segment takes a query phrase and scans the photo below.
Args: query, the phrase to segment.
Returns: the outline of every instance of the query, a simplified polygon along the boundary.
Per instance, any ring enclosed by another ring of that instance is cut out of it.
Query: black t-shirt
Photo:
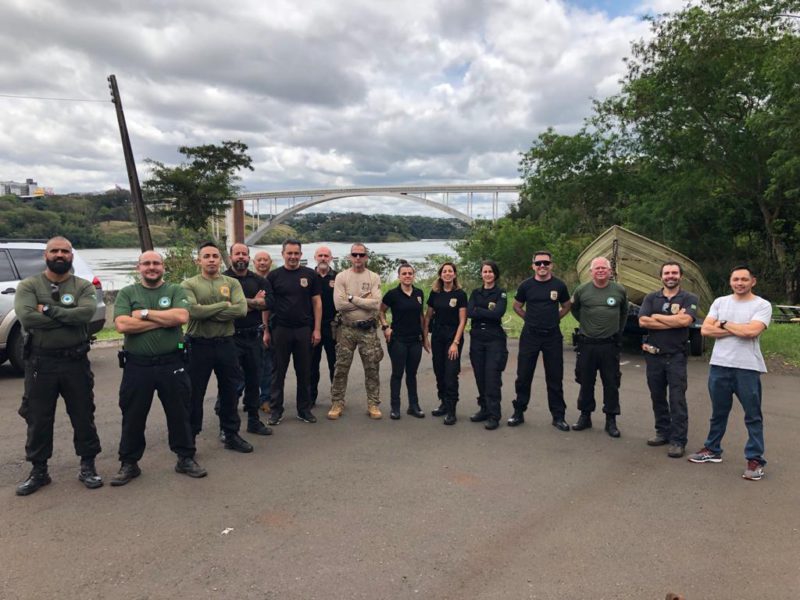
[[[471,330],[473,334],[477,331],[487,331],[505,336],[505,332],[502,328],[502,320],[505,314],[507,305],[507,292],[496,285],[488,289],[481,287],[472,291],[468,305],[468,315],[471,319]]]
[[[251,299],[255,297],[258,292],[262,290],[265,292],[265,301],[269,309],[272,296],[271,286],[265,279],[249,270],[244,276],[238,276],[232,269],[228,269],[223,274],[238,280],[241,285],[244,292],[245,298]],[[262,311],[249,309],[245,317],[235,320],[234,325],[236,329],[241,329],[257,327],[262,324]]]
[[[392,336],[404,341],[419,340],[422,334],[421,319],[424,295],[422,290],[412,286],[412,291],[409,296],[403,291],[400,285],[390,290],[384,296],[382,301],[391,311],[392,318],[391,322]]]
[[[532,276],[521,283],[515,295],[515,301],[525,304],[525,324],[536,329],[553,329],[559,326],[559,316],[560,304],[565,304],[570,298],[569,292],[564,282],[554,276],[546,281],[538,281]]]
[[[685,313],[695,318],[699,301],[697,296],[685,290],[681,290],[671,299],[664,297],[663,289],[646,295],[639,312],[639,316],[650,316],[654,314],[671,315],[678,314],[681,309],[685,309]],[[683,328],[673,328],[662,330],[648,330],[648,343],[658,347],[662,353],[678,353],[687,351],[686,344],[689,334],[689,327]]]
[[[312,297],[320,295],[320,279],[314,270],[303,266],[291,271],[282,266],[270,272],[267,277],[267,281],[271,284],[274,297],[273,313],[275,317],[275,325],[292,328],[296,328],[309,326],[313,327],[314,321]]]
[[[324,276],[315,271],[319,280],[322,303],[322,322],[326,323],[331,321],[335,318],[336,310],[333,299],[334,287],[334,282],[337,272],[332,269]]]
[[[433,319],[433,333],[438,329],[456,330],[459,324],[459,309],[466,308],[468,303],[466,294],[462,289],[438,292],[431,291],[427,303],[427,305],[433,308],[435,312]]]

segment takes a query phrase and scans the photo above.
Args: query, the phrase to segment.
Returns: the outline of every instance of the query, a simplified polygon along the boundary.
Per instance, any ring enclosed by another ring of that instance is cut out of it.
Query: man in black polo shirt
[[[648,294],[642,304],[639,314],[639,325],[648,330],[647,342],[643,344],[647,367],[646,375],[654,412],[656,435],[646,442],[651,446],[661,446],[669,443],[668,456],[678,459],[684,455],[688,429],[688,412],[686,400],[687,378],[687,346],[690,326],[695,320],[698,303],[697,296],[681,289],[682,266],[674,262],[666,262],[661,269],[662,289]],[[669,402],[667,402],[667,390],[669,390]]]
[[[299,265],[302,255],[301,242],[290,238],[282,244],[283,266],[270,272],[267,279],[273,289],[274,305],[274,322],[272,332],[265,330],[263,336],[265,345],[274,347],[275,361],[271,392],[269,425],[277,425],[281,422],[284,409],[284,384],[290,358],[293,359],[297,382],[297,418],[303,422],[316,423],[316,418],[310,411],[309,385],[312,348],[320,343],[322,307],[319,279],[313,270]]]
[[[337,274],[330,266],[333,257],[330,248],[321,245],[315,252],[314,256],[316,264],[315,270],[319,279],[322,306],[321,343],[313,348],[311,364],[311,377],[310,398],[312,407],[316,404],[318,393],[318,386],[320,378],[320,366],[323,348],[325,352],[328,367],[330,380],[333,380],[336,357],[336,343],[332,328],[332,323],[336,313],[333,297],[334,282]]]
[[[519,344],[517,374],[515,384],[516,398],[513,403],[514,413],[508,421],[509,427],[524,423],[524,414],[530,400],[531,386],[538,357],[542,353],[549,406],[553,426],[562,431],[570,431],[565,419],[566,406],[563,391],[563,338],[559,325],[560,321],[570,310],[571,304],[569,292],[564,282],[552,275],[553,261],[550,251],[542,250],[534,253],[532,260],[533,277],[522,282],[517,291],[513,305],[514,312],[524,319],[524,325]]]
[[[244,393],[243,406],[248,415],[247,432],[259,435],[270,435],[273,431],[261,422],[259,415],[260,402],[259,398],[262,355],[262,331],[266,328],[269,315],[269,304],[272,299],[271,289],[267,281],[249,269],[250,256],[248,247],[241,243],[236,243],[230,248],[231,268],[225,271],[224,275],[237,279],[242,286],[247,304],[247,314],[234,322],[235,331],[234,336],[237,357],[242,377],[239,388],[243,385]]]

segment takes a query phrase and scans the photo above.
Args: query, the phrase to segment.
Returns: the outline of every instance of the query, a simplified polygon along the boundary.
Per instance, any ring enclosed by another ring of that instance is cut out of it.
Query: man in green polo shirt
[[[119,291],[115,304],[114,319],[116,330],[125,335],[123,358],[124,362],[119,402],[122,413],[122,432],[119,449],[121,468],[111,482],[112,486],[123,486],[141,474],[138,464],[145,450],[145,426],[155,390],[157,391],[166,415],[170,448],[178,457],[175,471],[197,478],[206,476],[207,472],[194,461],[195,447],[189,422],[188,407],[191,385],[184,362],[182,325],[189,321],[188,300],[181,285],[166,283],[163,279],[164,269],[163,258],[156,251],[147,251],[140,255],[137,266],[140,282],[126,287]]]
[[[203,417],[203,403],[211,372],[216,373],[220,403],[219,410],[220,429],[224,434],[224,445],[226,449],[247,453],[253,451],[253,446],[239,436],[241,422],[237,410],[237,385],[241,378],[234,339],[235,328],[234,321],[247,315],[247,302],[241,285],[237,279],[223,275],[220,270],[222,262],[220,250],[212,241],[199,244],[197,260],[201,273],[181,283],[187,295],[189,316],[187,335],[191,346],[189,372],[192,385],[190,419],[193,436],[197,436],[202,429]]]

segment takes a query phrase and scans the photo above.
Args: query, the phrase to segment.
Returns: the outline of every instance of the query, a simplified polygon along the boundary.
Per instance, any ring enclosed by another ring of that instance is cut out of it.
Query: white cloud
[[[108,101],[107,74],[117,74],[140,176],[146,178],[145,156],[171,164],[180,160],[177,147],[238,139],[248,144],[256,170],[242,174],[245,189],[258,190],[361,185],[515,181],[518,156],[547,125],[568,133],[576,130],[591,110],[590,99],[616,92],[630,42],[648,34],[648,27],[636,15],[680,6],[673,0],[644,1],[630,16],[611,16],[574,7],[561,0],[406,0],[401,11],[395,4],[360,0],[293,2],[277,0],[220,3],[209,0],[140,0],[134,4],[119,0],[13,0],[0,9],[4,27],[0,37],[0,94],[80,98],[104,102],[58,102],[0,97],[0,179],[34,179],[61,192],[99,190],[127,182],[113,105]],[[334,206],[363,206],[371,200],[338,201]],[[424,211],[415,205],[401,210]]]

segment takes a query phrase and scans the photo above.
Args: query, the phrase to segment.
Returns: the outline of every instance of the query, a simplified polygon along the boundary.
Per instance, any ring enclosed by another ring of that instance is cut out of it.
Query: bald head
[[[149,288],[155,288],[160,286],[163,282],[164,269],[163,258],[157,251],[146,251],[140,255],[137,265],[137,270],[140,276],[142,285]]]
[[[260,251],[255,254],[253,259],[255,272],[265,278],[270,271],[272,266],[272,260],[270,254],[265,251]]]
[[[330,269],[330,264],[333,258],[331,249],[326,246],[320,246],[315,250],[314,257],[317,271],[325,275]]]

